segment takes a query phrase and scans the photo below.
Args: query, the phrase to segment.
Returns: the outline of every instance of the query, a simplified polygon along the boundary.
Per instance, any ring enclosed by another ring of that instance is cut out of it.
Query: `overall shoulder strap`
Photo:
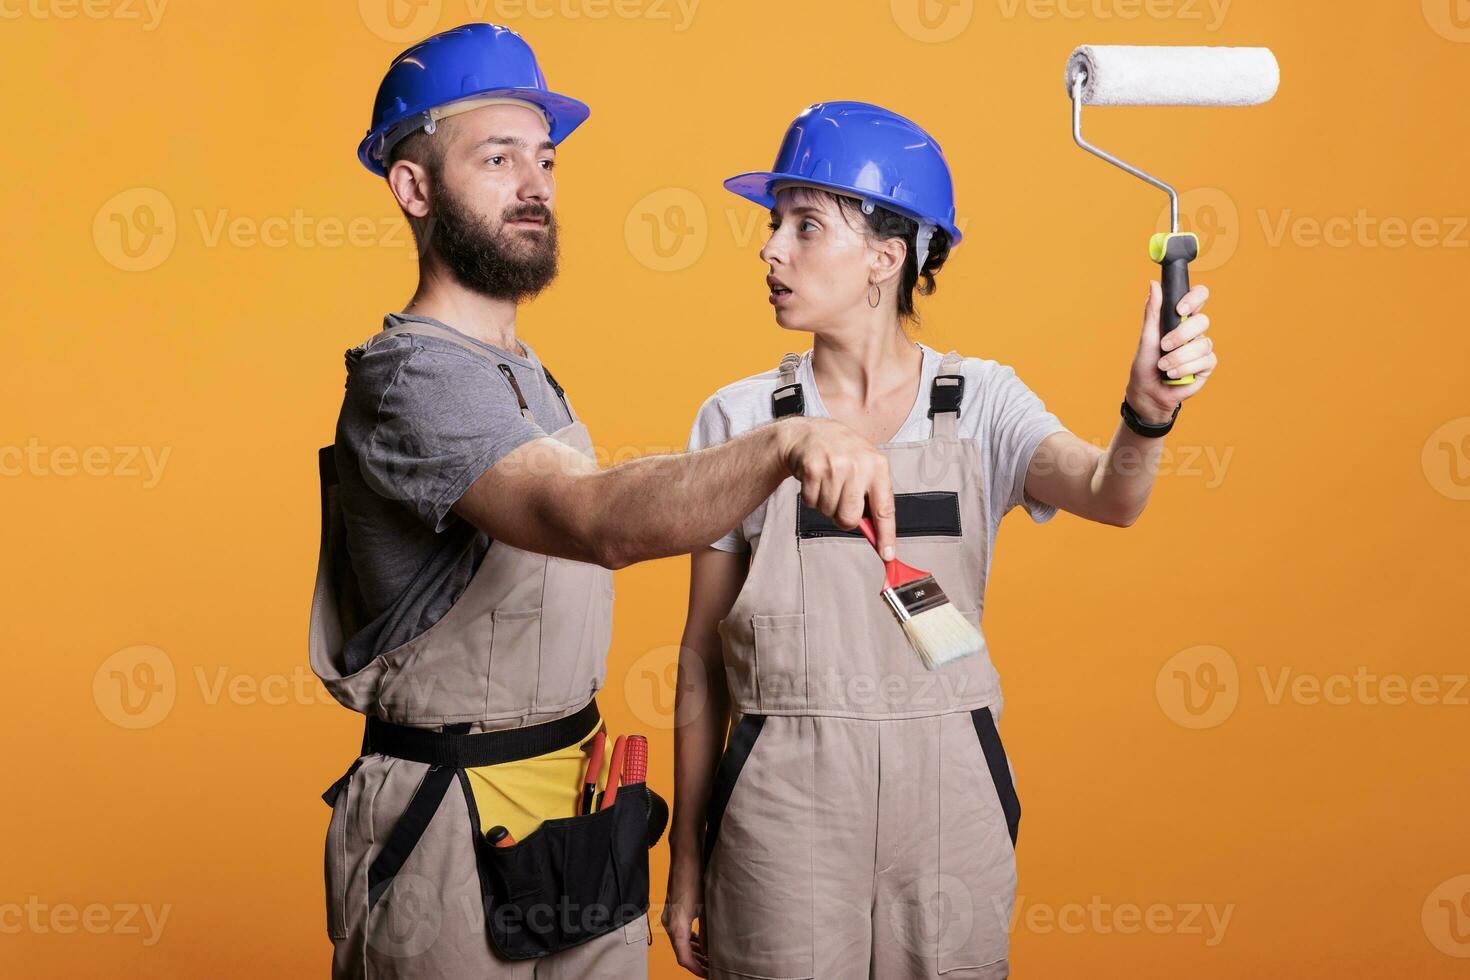
[[[535,418],[509,365],[497,360],[487,351],[467,338],[454,331],[433,324],[420,321],[410,321],[381,331],[367,340],[362,347],[367,348],[384,339],[405,334],[433,337],[455,345],[484,359],[497,369],[506,380],[515,395],[521,415],[525,418],[534,422]],[[566,401],[563,391],[543,366],[545,376],[565,405]],[[568,416],[572,415],[569,404],[567,406]]]
[[[559,384],[549,370],[542,363],[542,371],[546,380],[563,404],[568,416],[573,422],[578,421],[578,417],[571,407],[569,401],[566,396],[564,388]]]
[[[796,374],[801,358],[797,353],[787,353],[780,362],[778,385],[771,395],[772,414],[774,418],[804,414],[805,406],[802,385],[796,381]]]
[[[382,340],[405,334],[434,337],[456,345],[487,360],[494,360],[487,352],[462,335],[437,325],[420,321],[410,321],[400,325],[382,330],[366,341],[363,347],[369,347]]]
[[[963,399],[965,378],[960,372],[962,358],[957,352],[951,351],[944,356],[931,386],[928,415],[933,421],[932,437],[949,439],[955,437]]]

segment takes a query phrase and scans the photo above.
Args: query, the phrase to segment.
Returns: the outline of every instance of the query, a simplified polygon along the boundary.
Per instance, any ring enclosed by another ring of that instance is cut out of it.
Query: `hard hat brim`
[[[585,103],[571,97],[538,89],[522,87],[501,87],[469,92],[454,101],[476,98],[493,97],[515,98],[538,106],[547,116],[549,137],[553,144],[559,144],[589,117],[590,109]],[[376,156],[374,151],[384,136],[405,120],[415,115],[422,115],[425,110],[420,110],[383,121],[368,133],[359,145],[358,156],[363,165],[378,176],[386,176],[387,169],[383,161]]]
[[[739,196],[769,209],[775,206],[775,194],[772,189],[775,183],[787,181],[820,187],[842,195],[871,201],[916,221],[932,223],[947,232],[952,247],[960,242],[962,235],[952,222],[916,213],[911,205],[885,195],[833,182],[814,179],[800,174],[771,172],[747,172],[729,178],[722,183],[725,188]]]

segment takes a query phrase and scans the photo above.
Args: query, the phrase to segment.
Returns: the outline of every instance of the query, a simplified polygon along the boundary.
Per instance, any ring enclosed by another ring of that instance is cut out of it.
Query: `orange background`
[[[770,163],[786,123],[809,101],[872,100],[919,119],[947,148],[968,234],[923,310],[920,340],[1011,364],[1075,433],[1104,444],[1116,424],[1164,197],[1072,146],[1061,67],[1075,43],[1269,44],[1283,65],[1277,100],[1252,110],[1094,109],[1083,116],[1094,141],[1177,182],[1205,249],[1195,278],[1210,284],[1219,375],[1182,413],[1147,516],[1127,532],[1062,515],[1042,529],[1013,513],[994,564],[985,625],[1007,692],[1004,732],[1025,810],[1012,964],[1017,977],[1464,976],[1470,951],[1470,864],[1464,818],[1466,517],[1470,490],[1470,335],[1465,330],[1470,23],[1464,0],[1366,4],[1304,2],[1165,0],[761,2],[644,0],[553,0],[170,3],[155,21],[140,0],[5,0],[8,173],[3,185],[7,360],[0,443],[4,466],[7,800],[0,812],[0,972],[12,976],[308,976],[327,972],[320,852],[329,812],[317,796],[356,753],[360,720],[325,699],[306,668],[305,625],[317,545],[316,448],[332,439],[347,349],[410,295],[415,256],[387,192],[353,158],[382,70],[411,39],[475,18],[510,23],[532,40],[553,87],[589,101],[592,119],[563,146],[558,171],[565,260],[559,283],[523,311],[521,329],[570,391],[607,458],[682,446],[702,397],[806,341],[776,329],[764,299],[761,214],[719,188],[723,176]],[[654,736],[654,785],[671,789],[670,687],[687,567],[677,558],[623,570],[605,708],[616,728]],[[653,976],[680,976],[663,935],[654,935]],[[156,480],[129,451],[169,455]],[[658,902],[668,857],[662,845],[651,858]],[[158,935],[128,905],[168,915]],[[1231,917],[1220,936],[1196,907]]]

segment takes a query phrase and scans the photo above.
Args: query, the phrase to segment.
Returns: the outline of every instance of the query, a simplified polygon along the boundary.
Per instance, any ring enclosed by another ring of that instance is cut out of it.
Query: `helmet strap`
[[[916,233],[916,281],[922,274],[929,252],[929,246],[935,230],[935,226],[929,223],[921,222]]]

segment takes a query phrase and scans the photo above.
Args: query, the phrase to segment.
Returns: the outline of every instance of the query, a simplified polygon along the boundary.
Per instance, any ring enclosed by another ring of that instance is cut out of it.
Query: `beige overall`
[[[571,746],[589,736],[598,723],[593,697],[605,679],[613,598],[611,572],[596,565],[544,556],[494,541],[461,597],[431,629],[346,676],[341,670],[343,642],[360,623],[352,622],[353,583],[334,491],[335,473],[329,451],[323,451],[323,542],[311,614],[310,659],[314,671],[339,703],[378,722],[430,731],[497,732],[543,725]],[[646,915],[580,945],[539,959],[507,960],[488,941],[474,838],[481,828],[464,770],[426,816],[428,823],[399,867],[369,895],[371,870],[420,787],[438,767],[368,750],[329,793],[332,808],[325,853],[328,931],[334,945],[334,978],[645,978],[651,936]],[[416,322],[377,334],[363,346],[402,332],[442,337],[484,357],[484,353],[454,333]],[[576,420],[551,436],[591,456],[590,434]],[[580,732],[566,725],[584,721]]]
[[[720,627],[734,721],[706,811],[704,932],[715,979],[822,980],[1007,977],[1008,929],[1016,889],[1015,837],[1020,811],[995,723],[1002,709],[998,676],[985,651],[927,672],[881,597],[883,565],[859,532],[844,532],[800,501],[800,484],[792,477],[771,496],[743,589]],[[960,612],[978,627],[987,565],[985,478],[976,444],[955,436],[962,385],[958,354],[945,357],[931,394],[932,439],[880,446],[889,460],[898,509],[898,558],[932,573]],[[787,355],[772,406],[776,416],[802,411],[795,355]]]

